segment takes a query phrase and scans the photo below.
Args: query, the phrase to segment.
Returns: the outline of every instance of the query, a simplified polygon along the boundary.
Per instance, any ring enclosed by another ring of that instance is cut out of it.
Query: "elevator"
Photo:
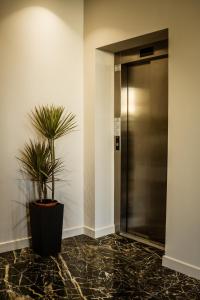
[[[168,42],[165,40],[151,44],[134,48],[121,52],[115,54],[115,117],[118,116],[115,120],[115,174],[115,185],[118,185],[115,190],[115,195],[118,202],[117,208],[119,212],[118,231],[130,237],[139,238],[143,241],[164,245],[165,239],[167,176],[168,107]]]

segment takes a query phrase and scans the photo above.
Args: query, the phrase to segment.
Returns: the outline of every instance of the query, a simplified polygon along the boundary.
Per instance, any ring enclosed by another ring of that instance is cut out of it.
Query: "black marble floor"
[[[152,248],[117,235],[111,235],[95,240],[83,235],[63,240],[62,253],[57,257],[42,258],[37,255],[33,254],[29,248],[0,254],[0,300],[9,299],[13,300],[44,299],[68,299],[77,300],[82,299],[86,300],[115,299],[185,299],[200,299],[200,281],[188,277],[168,269],[161,266],[162,251]]]

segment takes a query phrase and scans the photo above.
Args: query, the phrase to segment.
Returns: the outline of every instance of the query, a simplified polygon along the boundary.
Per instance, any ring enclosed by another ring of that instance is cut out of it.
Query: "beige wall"
[[[200,0],[195,0],[85,0],[85,52],[84,56],[85,62],[85,89],[84,112],[85,124],[84,136],[85,144],[84,148],[85,174],[84,180],[85,192],[85,209],[91,208],[85,219],[86,225],[95,227],[95,207],[99,207],[99,198],[94,194],[100,184],[103,191],[104,187],[100,183],[110,179],[110,172],[103,172],[103,163],[96,168],[95,162],[105,155],[95,150],[98,145],[95,129],[99,128],[97,116],[99,112],[95,107],[101,99],[95,95],[103,79],[97,80],[96,73],[97,63],[95,48],[169,27],[169,137],[167,215],[166,252],[164,264],[194,276],[200,278],[200,220],[199,216],[200,208],[200,129],[200,94],[199,90],[200,82],[199,72],[200,68],[200,39],[199,35],[200,21]],[[112,206],[113,198],[111,197],[109,202],[105,203],[98,212],[98,218],[103,219],[106,208]],[[104,224],[100,226],[109,226],[113,220],[110,216],[110,220],[106,219]],[[110,186],[110,190],[105,188],[107,195],[112,195],[113,186]],[[101,142],[106,144],[106,139],[101,134]],[[109,100],[113,102],[112,93]],[[107,108],[105,104],[104,109],[105,115]],[[102,134],[106,130],[102,126]]]
[[[199,278],[200,262],[200,220],[199,216],[200,206],[199,196],[200,192],[199,184],[200,172],[199,155],[200,151],[199,128],[200,103],[199,99],[200,39],[198,33],[200,26],[200,0],[85,0],[84,88],[84,106],[83,108],[83,0],[33,0],[20,0],[10,1],[2,0],[0,4],[0,135],[1,139],[0,166],[0,189],[1,193],[0,208],[0,251],[15,245],[11,241],[27,237],[27,230],[24,203],[31,198],[30,185],[22,180],[18,171],[18,165],[15,157],[25,141],[33,134],[26,114],[36,105],[49,103],[62,104],[77,115],[79,130],[74,134],[63,139],[58,146],[58,152],[63,155],[67,168],[66,174],[67,182],[57,188],[57,198],[62,199],[65,204],[64,228],[67,234],[77,234],[84,224],[96,235],[113,231],[113,189],[113,92],[113,56],[97,51],[98,47],[169,27],[169,149],[168,172],[167,227],[165,264]],[[83,110],[84,112],[84,221],[83,218],[83,159],[82,155],[83,141]]]
[[[30,190],[30,185],[22,180],[18,171],[19,167],[16,157],[26,141],[33,135],[27,114],[35,105],[51,103],[58,105],[63,105],[70,111],[74,112],[77,116],[78,130],[74,133],[60,140],[57,145],[58,153],[63,156],[66,167],[63,177],[66,181],[57,186],[56,198],[65,204],[64,225],[67,234],[83,225],[83,93],[83,0],[74,1],[68,0],[40,0],[28,1],[23,0],[7,1],[0,1],[0,138],[1,142],[0,159],[0,189],[1,193],[0,206],[0,251],[17,246],[12,241],[27,237],[27,229],[24,205],[27,199],[33,199]]]
[[[114,124],[113,120],[114,116],[114,101],[110,101],[114,96],[114,57],[112,54],[96,50],[96,55],[95,59],[96,63],[95,74],[96,87],[95,92],[95,229],[99,229],[107,227],[107,230],[114,230],[113,223],[114,225],[114,201],[111,200],[114,198],[113,182],[114,162],[113,160],[114,154],[114,147],[113,130]]]

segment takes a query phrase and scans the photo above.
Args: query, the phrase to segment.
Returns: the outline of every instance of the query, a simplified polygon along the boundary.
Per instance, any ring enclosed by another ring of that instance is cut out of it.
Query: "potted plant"
[[[64,114],[64,107],[51,105],[51,106],[45,105],[47,106],[40,106],[35,108],[30,115],[33,125],[41,136],[42,140],[34,142],[30,140],[29,144],[26,144],[24,149],[21,153],[19,159],[22,165],[22,170],[37,187],[37,199],[29,205],[30,213],[30,224],[32,240],[32,247],[35,252],[43,256],[54,255],[61,251],[62,230],[64,205],[55,199],[55,182],[61,179],[58,176],[63,169],[63,163],[61,159],[56,158],[55,149],[55,141],[59,138],[71,132],[76,127],[75,116],[73,113]],[[51,197],[47,196],[51,193]]]

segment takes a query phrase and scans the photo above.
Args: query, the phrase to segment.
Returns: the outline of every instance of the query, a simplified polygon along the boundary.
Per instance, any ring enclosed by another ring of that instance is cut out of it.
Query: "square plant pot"
[[[58,203],[54,206],[50,207],[40,206],[32,202],[29,207],[30,211],[30,225],[32,240],[32,247],[34,252],[42,256],[57,255],[61,250],[62,234],[63,220],[64,204]]]

